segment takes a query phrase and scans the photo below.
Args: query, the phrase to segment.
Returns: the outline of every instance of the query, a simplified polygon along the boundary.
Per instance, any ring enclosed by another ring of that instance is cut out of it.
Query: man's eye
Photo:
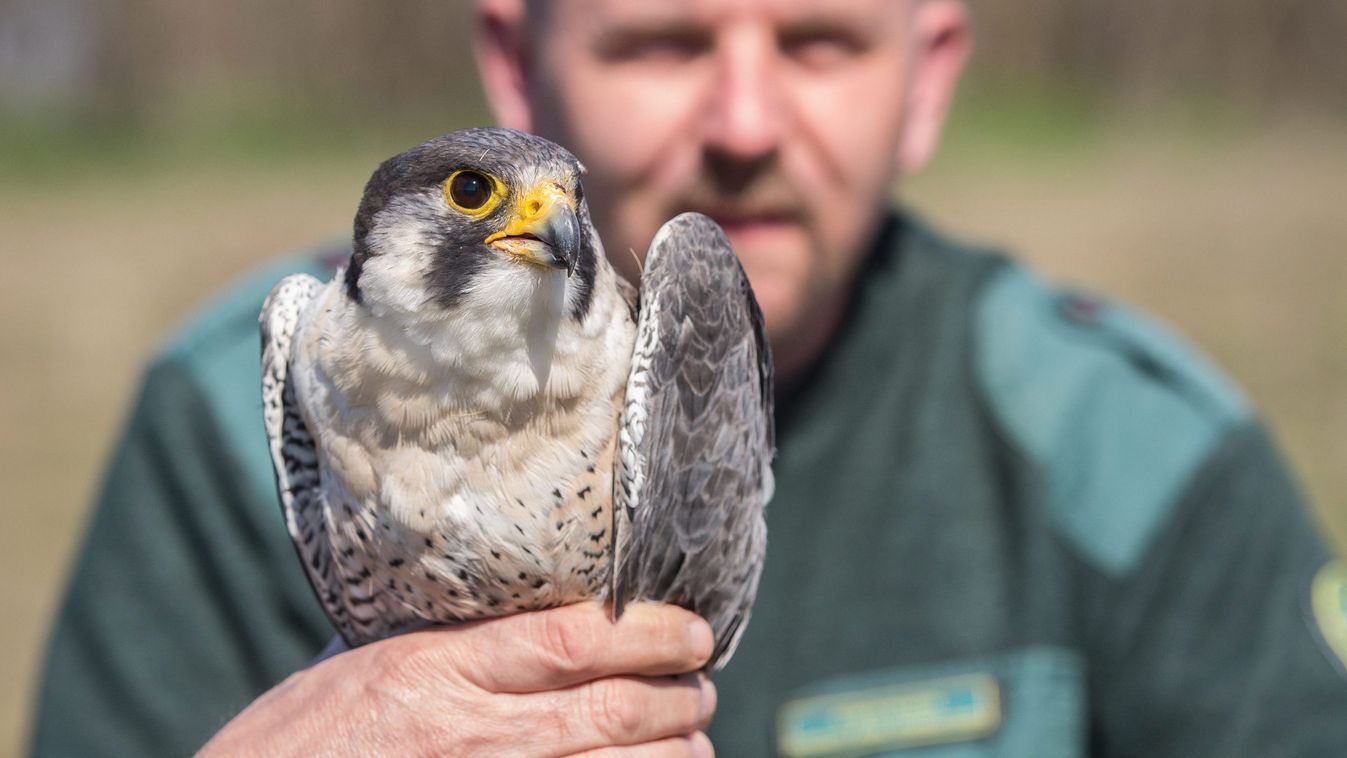
[[[782,34],[779,41],[781,49],[786,57],[806,67],[820,69],[846,62],[864,53],[867,48],[865,41],[858,35],[839,29],[827,30],[804,30]]]
[[[599,47],[600,56],[610,62],[686,62],[695,59],[712,48],[712,37],[700,29],[671,29],[654,31],[631,31],[615,34],[602,41]]]

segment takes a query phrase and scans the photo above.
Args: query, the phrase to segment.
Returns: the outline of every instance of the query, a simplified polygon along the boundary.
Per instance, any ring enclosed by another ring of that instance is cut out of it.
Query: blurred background
[[[318,241],[346,235],[364,181],[378,161],[429,136],[490,121],[475,86],[466,2],[411,0],[235,0],[0,0],[0,480],[8,521],[0,532],[0,603],[9,617],[0,629],[0,754],[20,751],[45,634],[107,453],[119,429],[144,362],[201,299],[259,262]],[[902,188],[903,199],[954,234],[1011,249],[1055,278],[1130,300],[1175,325],[1237,377],[1275,429],[1329,533],[1343,546],[1347,535],[1347,179],[1347,2],[1335,0],[973,0],[980,44],[939,161]]]

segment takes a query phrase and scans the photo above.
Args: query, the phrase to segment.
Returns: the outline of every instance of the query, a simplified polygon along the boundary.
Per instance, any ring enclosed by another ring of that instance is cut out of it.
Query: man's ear
[[[917,4],[913,11],[912,43],[913,49],[906,107],[905,129],[899,146],[898,167],[901,174],[909,175],[922,169],[936,152],[946,117],[972,44],[969,13],[962,0],[914,0]]]
[[[528,97],[528,75],[531,53],[523,0],[478,0],[475,9],[475,55],[485,96],[499,125],[529,132],[533,132],[533,116]]]

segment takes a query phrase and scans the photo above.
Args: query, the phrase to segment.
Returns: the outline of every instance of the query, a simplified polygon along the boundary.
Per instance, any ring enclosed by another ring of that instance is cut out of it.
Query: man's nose
[[[751,28],[727,34],[719,46],[715,84],[707,106],[705,140],[708,149],[743,160],[764,158],[778,148],[782,128],[779,85],[774,41],[768,36]]]

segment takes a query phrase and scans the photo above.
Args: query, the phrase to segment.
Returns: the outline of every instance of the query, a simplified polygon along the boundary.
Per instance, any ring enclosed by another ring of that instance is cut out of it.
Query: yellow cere
[[[443,193],[446,203],[459,212],[475,218],[483,217],[495,209],[505,196],[505,185],[496,177],[487,173],[470,169],[462,169],[452,173],[444,182]]]
[[[576,205],[574,199],[566,190],[561,183],[555,180],[546,180],[536,184],[523,194],[515,208],[506,227],[488,236],[484,241],[488,244],[506,237],[518,236],[538,230],[547,220],[556,207],[566,207],[574,210]]]

